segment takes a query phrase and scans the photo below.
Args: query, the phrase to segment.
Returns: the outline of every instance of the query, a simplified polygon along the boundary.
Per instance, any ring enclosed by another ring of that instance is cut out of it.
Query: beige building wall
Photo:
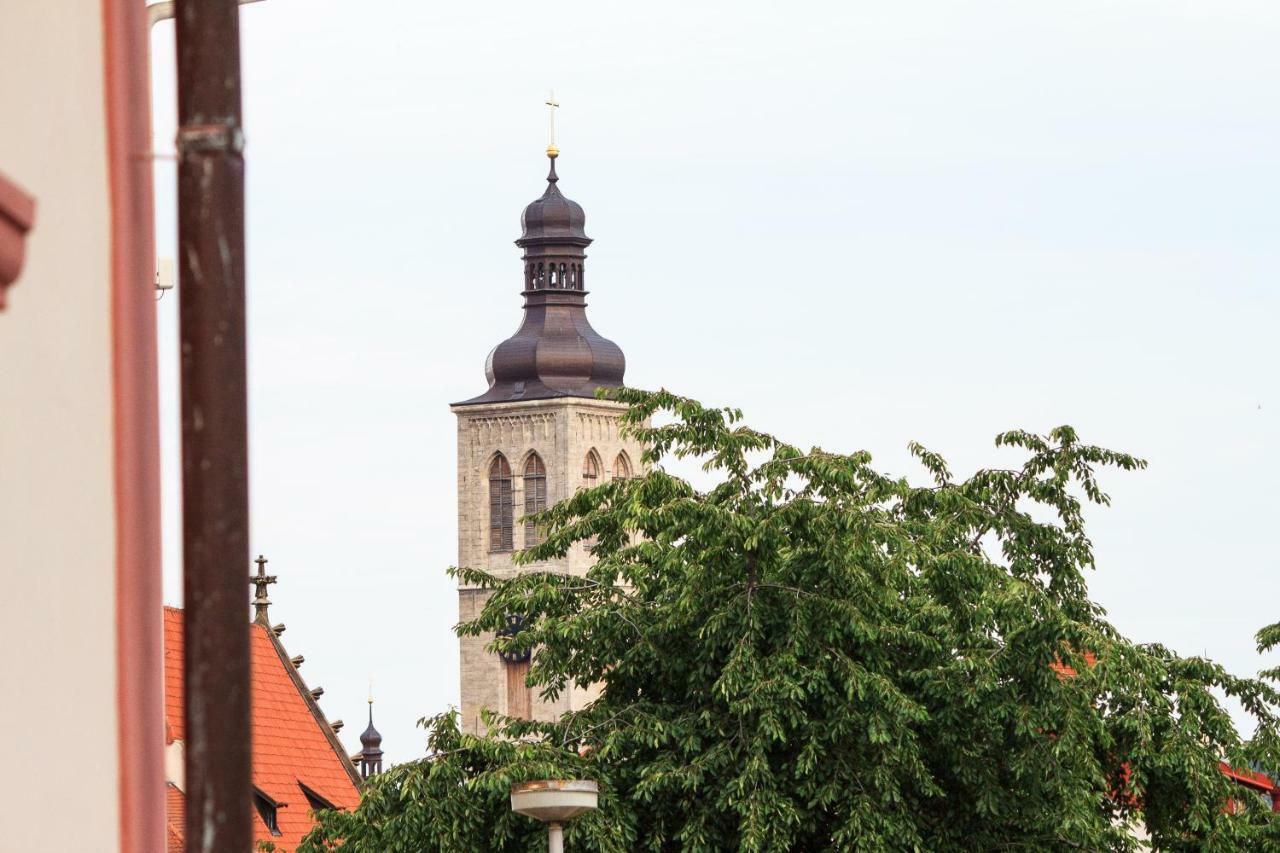
[[[27,240],[26,264],[0,315],[0,571],[6,593],[0,597],[0,731],[8,732],[7,773],[0,775],[0,799],[7,814],[0,849],[18,851],[51,849],[87,851],[117,850],[119,807],[116,700],[115,572],[109,186],[104,102],[102,6],[98,0],[3,0],[0,19],[0,170],[37,200],[36,223]]]
[[[489,468],[498,453],[505,455],[513,472],[514,548],[525,547],[525,527],[520,522],[524,506],[523,472],[530,454],[536,452],[544,462],[547,478],[547,506],[552,505],[583,486],[583,466],[588,453],[594,452],[600,461],[600,483],[609,480],[619,453],[625,456],[633,474],[640,471],[641,446],[635,441],[619,434],[619,417],[626,407],[617,403],[581,398],[559,398],[548,400],[452,407],[458,418],[458,499],[459,566],[484,569],[503,578],[519,571],[555,570],[582,576],[593,562],[585,548],[577,545],[563,561],[515,567],[512,552],[491,552],[489,536]],[[462,725],[467,732],[480,731],[480,712],[484,707],[502,714],[508,714],[508,665],[494,653],[484,649],[494,636],[460,638]],[[533,719],[550,720],[571,709],[581,708],[591,697],[589,691],[575,690],[550,704],[533,695],[531,705]],[[459,590],[459,617],[463,622],[477,617],[488,595],[485,591],[461,583]]]

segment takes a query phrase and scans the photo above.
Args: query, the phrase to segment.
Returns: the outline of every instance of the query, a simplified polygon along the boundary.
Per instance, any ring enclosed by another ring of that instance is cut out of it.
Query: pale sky
[[[1099,567],[1090,588],[1127,636],[1213,657],[1240,674],[1260,669],[1252,633],[1280,617],[1275,545],[1280,427],[1280,254],[1276,242],[1280,188],[1280,7],[1271,0],[1151,0],[721,3],[453,3],[272,0],[242,10],[247,150],[252,548],[271,559],[273,615],[310,686],[324,686],[323,710],[348,722],[342,740],[357,750],[370,677],[387,757],[398,762],[424,753],[415,721],[458,702],[455,589],[444,570],[456,560],[455,419],[447,404],[482,392],[484,355],[520,323],[519,212],[544,189],[547,89],[559,97],[560,188],[588,212],[591,323],[626,352],[628,382],[744,408],[748,422],[798,445],[873,452],[879,469],[924,478],[905,451],[912,438],[949,457],[957,474],[1012,461],[991,442],[1000,430],[1074,424],[1085,440],[1148,458],[1148,471],[1103,476],[1115,506],[1090,514]],[[165,454],[166,602],[180,604],[176,295],[159,303]],[[156,27],[153,67],[157,146],[170,149],[174,131],[172,23]],[[174,254],[173,165],[157,166],[159,251]]]

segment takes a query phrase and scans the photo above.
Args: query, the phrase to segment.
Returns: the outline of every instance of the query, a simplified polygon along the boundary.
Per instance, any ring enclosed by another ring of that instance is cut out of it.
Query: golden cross
[[[547,149],[548,155],[554,157],[558,154],[555,137],[555,110],[561,105],[556,101],[553,90],[549,95],[548,100],[544,103],[549,107],[550,129],[550,143]]]

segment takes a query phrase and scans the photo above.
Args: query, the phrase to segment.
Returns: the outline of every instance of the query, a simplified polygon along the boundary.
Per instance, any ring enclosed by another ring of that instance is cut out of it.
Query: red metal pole
[[[178,189],[185,628],[184,641],[187,813],[186,842],[187,853],[236,853],[252,849],[250,754],[248,587],[248,484],[244,264],[244,169],[242,149],[238,15],[238,0],[177,0],[176,11],[178,94]]]

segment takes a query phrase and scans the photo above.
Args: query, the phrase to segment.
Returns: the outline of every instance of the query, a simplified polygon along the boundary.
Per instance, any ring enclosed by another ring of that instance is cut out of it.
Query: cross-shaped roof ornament
[[[254,561],[257,565],[257,574],[249,576],[249,582],[255,586],[255,595],[253,601],[255,610],[254,621],[269,626],[268,608],[271,603],[267,595],[267,586],[276,583],[277,579],[274,575],[265,575],[265,566],[268,561],[264,556],[261,555]]]
[[[560,106],[554,95],[554,91],[550,91],[548,100],[544,103],[549,107],[550,131],[550,143],[546,150],[547,155],[553,159],[558,156],[559,151],[556,145],[555,122],[555,111]]]

